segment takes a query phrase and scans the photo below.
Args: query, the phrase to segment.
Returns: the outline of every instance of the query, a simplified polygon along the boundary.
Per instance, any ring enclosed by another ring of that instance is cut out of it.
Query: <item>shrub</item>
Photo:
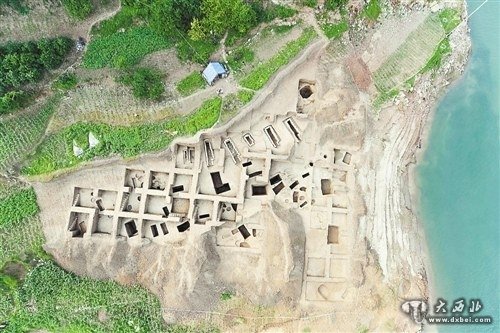
[[[363,14],[368,18],[373,21],[377,20],[381,12],[381,8],[378,0],[370,0],[363,10]]]
[[[29,11],[29,7],[26,6],[24,2],[26,2],[23,0],[0,0],[0,7],[3,6],[8,6],[10,7],[17,12],[24,15],[25,13],[26,15]]]
[[[196,91],[205,87],[205,81],[202,76],[200,72],[196,71],[195,71],[177,83],[176,86],[177,91],[183,96],[187,96],[190,95]]]
[[[343,34],[343,33],[347,31],[349,27],[347,21],[342,21],[342,22],[335,24],[325,24],[321,26],[326,36],[330,39],[335,39],[340,38]]]
[[[264,19],[266,21],[271,21],[276,18],[284,19],[292,17],[296,15],[298,11],[288,6],[282,5],[272,4],[271,2],[265,10],[265,14]]]
[[[249,48],[244,46],[234,49],[232,52],[228,57],[228,61],[229,67],[233,70],[239,70],[247,64],[251,63],[254,59],[255,57],[255,53]]]
[[[70,16],[79,20],[82,20],[88,17],[92,13],[93,9],[92,0],[61,0],[63,5]]]
[[[111,18],[100,22],[98,25],[92,28],[92,33],[97,36],[104,37],[109,36],[117,32],[122,29],[130,28],[133,24],[134,16],[135,12],[132,8],[128,7],[123,7],[118,13]]]
[[[302,5],[305,6],[312,8],[316,8],[318,4],[317,0],[302,0]]]
[[[162,75],[159,71],[148,68],[139,68],[130,73],[122,76],[117,80],[120,82],[131,87],[133,92],[133,94],[136,98],[145,99],[158,100],[162,95],[164,91],[164,85],[162,79]]]
[[[189,61],[196,62],[201,64],[205,64],[212,54],[217,50],[218,44],[210,40],[204,40],[196,41],[190,40],[188,36],[184,36],[180,41],[176,43],[177,56],[182,62]]]
[[[223,301],[230,300],[233,296],[234,295],[230,292],[226,291],[221,293],[220,298]]]
[[[72,73],[64,73],[53,83],[52,87],[53,89],[64,90],[69,90],[77,86],[78,80],[76,74]]]
[[[20,90],[14,90],[6,93],[2,96],[0,96],[0,114],[4,114],[12,112],[22,107],[25,104],[28,94]]]
[[[325,0],[324,4],[326,9],[329,10],[340,10],[344,8],[348,1],[349,0]]]

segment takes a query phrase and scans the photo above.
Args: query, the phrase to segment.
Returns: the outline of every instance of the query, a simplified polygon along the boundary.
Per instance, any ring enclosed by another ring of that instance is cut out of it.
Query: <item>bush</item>
[[[100,22],[98,25],[92,28],[92,34],[97,36],[104,37],[109,36],[117,32],[122,29],[130,28],[133,24],[134,16],[136,13],[132,8],[128,7],[123,7],[118,13],[111,18]]]
[[[12,112],[22,107],[25,103],[28,95],[24,92],[19,90],[14,90],[6,93],[2,96],[0,96],[0,114],[4,114]]]
[[[139,68],[130,73],[122,76],[117,80],[120,82],[131,87],[133,92],[134,97],[142,99],[146,99],[157,100],[161,97],[164,91],[164,85],[162,79],[162,75],[159,71],[148,68]]]
[[[316,8],[318,4],[317,1],[318,0],[302,0],[302,5],[305,6],[312,8]]]
[[[363,14],[368,18],[373,21],[377,20],[381,12],[381,8],[378,0],[370,0],[363,10]]]
[[[168,48],[172,45],[171,41],[160,35],[148,27],[134,27],[122,33],[117,32],[110,35],[93,39],[88,46],[83,59],[83,67],[95,69],[105,67],[126,68],[130,67],[138,62],[145,56],[153,52]]]
[[[61,0],[63,5],[70,16],[79,20],[82,20],[88,17],[92,13],[93,9],[92,0]]]
[[[77,86],[78,80],[76,74],[72,73],[64,73],[53,83],[52,87],[53,89],[64,90],[69,90]]]
[[[239,70],[245,66],[253,61],[255,57],[255,53],[249,48],[245,46],[234,49],[228,57],[228,61],[229,67],[233,70]]]
[[[0,200],[0,225],[6,226],[5,225],[17,222],[27,217],[33,216],[37,214],[39,210],[36,199],[35,191],[31,188],[25,189],[19,190]]]
[[[209,40],[204,40],[196,41],[190,40],[188,36],[184,36],[180,41],[176,43],[177,56],[182,62],[189,61],[196,62],[202,64],[206,64],[207,61],[216,50],[219,44]]]
[[[337,24],[325,24],[321,26],[326,36],[330,39],[335,39],[340,38],[343,34],[343,33],[347,31],[349,27],[347,21],[343,21]]]
[[[326,9],[329,10],[342,10],[345,6],[347,4],[348,0],[325,0],[324,4]]]
[[[206,83],[202,76],[200,72],[196,71],[195,71],[177,83],[176,86],[177,91],[183,96],[187,96],[190,95],[196,91],[205,87]]]
[[[272,3],[265,9],[265,13],[264,20],[267,21],[271,21],[276,18],[284,19],[292,17],[296,15],[298,11],[290,7],[284,5],[280,5],[272,4]]]
[[[23,0],[0,0],[0,7],[3,6],[8,6],[10,7],[17,12],[24,15],[25,13],[26,15],[29,11],[29,7],[26,6],[24,2],[26,2]]]

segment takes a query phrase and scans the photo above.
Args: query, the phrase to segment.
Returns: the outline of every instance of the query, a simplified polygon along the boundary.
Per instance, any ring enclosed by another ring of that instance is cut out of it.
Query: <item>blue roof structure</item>
[[[221,63],[217,62],[210,62],[205,69],[202,74],[203,78],[204,77],[208,84],[212,84],[215,79],[219,77],[219,75],[223,75],[227,73],[226,69],[224,67]]]

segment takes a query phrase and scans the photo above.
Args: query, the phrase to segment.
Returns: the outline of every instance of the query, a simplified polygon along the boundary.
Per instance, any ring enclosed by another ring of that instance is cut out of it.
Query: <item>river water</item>
[[[471,16],[469,22],[472,40],[472,56],[463,77],[442,99],[437,109],[431,128],[427,149],[417,169],[417,174],[420,193],[420,213],[423,219],[432,266],[430,272],[433,288],[430,303],[433,308],[438,296],[448,301],[448,312],[456,299],[465,298],[468,308],[471,299],[480,299],[483,307],[477,315],[493,315],[494,325],[459,325],[435,326],[441,332],[500,332],[500,292],[499,288],[500,270],[500,136],[499,132],[500,86],[500,0],[490,0]],[[481,5],[482,1],[467,1],[469,14]]]

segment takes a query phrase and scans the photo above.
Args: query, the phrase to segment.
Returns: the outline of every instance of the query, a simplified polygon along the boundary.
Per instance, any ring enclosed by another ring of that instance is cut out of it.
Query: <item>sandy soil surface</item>
[[[370,102],[374,88],[369,78],[370,66],[360,57],[367,49],[371,59],[386,56],[386,48],[373,47],[380,30],[368,36],[355,47],[349,44],[328,44],[321,38],[303,51],[301,55],[275,76],[250,104],[228,123],[209,132],[223,132],[237,126],[247,114],[297,105],[297,83],[299,79],[314,77],[318,90],[317,104],[311,107],[316,123],[325,123],[324,129],[337,144],[351,149],[354,176],[348,196],[350,211],[348,222],[353,227],[351,255],[347,286],[339,302],[306,302],[302,297],[303,248],[303,225],[298,217],[286,213],[277,203],[263,208],[258,218],[266,222],[265,246],[260,257],[241,255],[235,260],[234,255],[215,246],[214,232],[186,238],[182,241],[162,246],[154,243],[130,244],[125,241],[94,239],[77,243],[66,234],[68,209],[65,205],[73,200],[73,185],[106,188],[110,182],[120,182],[124,167],[161,168],[164,160],[169,158],[171,151],[126,162],[115,159],[90,163],[84,169],[44,182],[35,182],[47,243],[45,247],[63,267],[79,274],[100,278],[110,278],[125,284],[140,283],[159,296],[164,308],[164,317],[168,322],[197,319],[215,322],[225,331],[293,332],[307,330],[322,332],[345,331],[417,331],[419,327],[412,323],[399,309],[402,300],[428,297],[425,239],[415,212],[415,194],[410,191],[410,177],[430,112],[449,81],[463,71],[470,45],[466,26],[462,25],[450,37],[454,52],[435,78],[427,75],[418,79],[412,91],[400,94],[393,105],[376,112],[372,110]],[[223,290],[237,290],[237,297],[229,303],[220,302],[219,295]],[[402,42],[409,31],[394,29],[392,37],[395,43]],[[180,138],[177,142],[200,140],[198,135],[193,138]],[[422,19],[419,15],[414,15],[415,25]],[[401,19],[395,26],[402,26],[405,21]]]

